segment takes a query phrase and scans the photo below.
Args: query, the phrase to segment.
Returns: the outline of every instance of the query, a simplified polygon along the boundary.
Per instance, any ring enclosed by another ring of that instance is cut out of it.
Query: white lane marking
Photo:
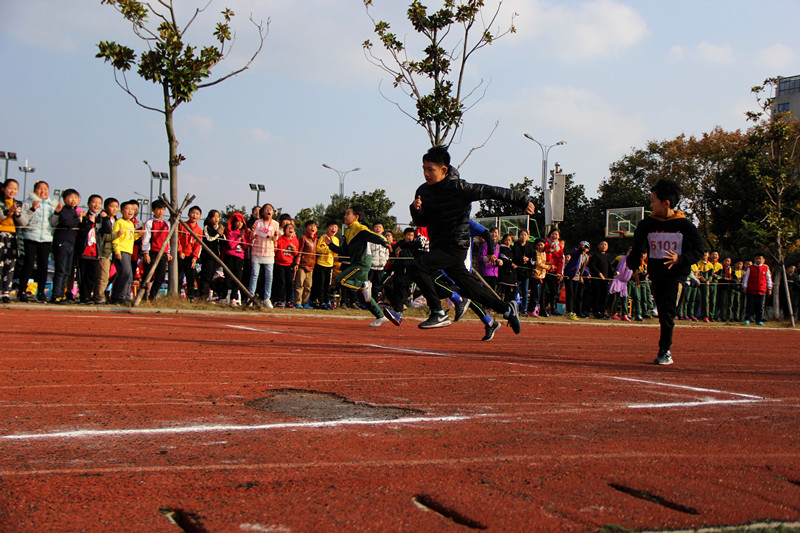
[[[659,382],[630,378],[611,376],[612,379],[649,384],[659,386],[677,388],[699,392],[722,394],[747,398],[758,400],[765,400],[765,398],[759,396],[712,389],[667,383]]]
[[[109,436],[113,437],[135,435],[152,435],[232,431],[321,428],[354,425],[385,425],[442,422],[453,422],[466,420],[471,417],[454,415],[456,416],[428,417],[409,417],[390,420],[375,420],[349,419],[329,421],[285,423],[280,423],[256,425],[215,425],[157,428],[120,429],[114,430],[80,430],[54,433],[3,435],[0,439],[11,440],[64,439],[99,437]]]
[[[248,330],[246,331],[262,332],[274,334],[281,334],[282,332],[263,329],[260,329],[243,326],[237,325],[231,325],[229,324],[225,326],[227,327],[237,329]]]
[[[633,409],[662,408],[689,407],[713,405],[721,405],[742,404],[759,403],[766,400],[760,399],[756,400],[745,399],[741,400],[705,400],[689,402],[658,403],[648,404],[630,404],[625,407]]]
[[[362,346],[377,348],[392,351],[396,351],[428,355],[440,356],[443,357],[456,358],[456,356],[441,353],[405,348],[394,347],[372,344],[367,344]]]

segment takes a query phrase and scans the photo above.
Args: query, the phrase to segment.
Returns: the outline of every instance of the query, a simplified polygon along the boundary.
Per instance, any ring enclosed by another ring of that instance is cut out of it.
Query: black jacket
[[[506,202],[524,210],[530,201],[529,196],[510,189],[482,184],[473,184],[460,179],[457,169],[450,166],[446,177],[441,181],[433,185],[423,184],[416,190],[415,197],[421,197],[422,205],[418,211],[411,204],[410,213],[415,224],[427,227],[431,248],[450,248],[454,247],[466,250],[471,242],[469,221],[472,202],[491,199]]]

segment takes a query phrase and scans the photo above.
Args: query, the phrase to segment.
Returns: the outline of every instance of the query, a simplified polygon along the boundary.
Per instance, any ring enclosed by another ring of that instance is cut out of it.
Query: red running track
[[[520,336],[503,327],[491,343],[480,342],[482,326],[470,321],[435,331],[420,331],[414,322],[370,328],[368,316],[265,314],[160,314],[13,308],[0,309],[4,329],[0,383],[0,523],[3,531],[271,531],[596,531],[606,525],[656,530],[744,524],[762,520],[800,522],[800,390],[797,331],[730,327],[679,327],[670,368],[652,365],[658,328],[633,324],[593,325],[549,321],[525,322]],[[351,401],[417,410],[392,421],[318,420],[257,410],[246,403],[286,388],[335,393]]]

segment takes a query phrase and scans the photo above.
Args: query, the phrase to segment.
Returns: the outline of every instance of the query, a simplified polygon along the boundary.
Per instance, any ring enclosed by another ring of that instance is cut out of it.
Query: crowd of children
[[[57,303],[126,304],[142,289],[150,301],[156,299],[166,278],[168,262],[177,254],[180,285],[187,300],[219,301],[235,306],[244,304],[244,286],[267,307],[331,309],[335,305],[369,308],[376,317],[375,326],[386,322],[378,301],[398,312],[415,296],[407,266],[427,248],[425,234],[408,227],[399,241],[379,223],[368,229],[357,206],[349,209],[344,222],[349,228],[341,241],[337,220],[323,227],[310,220],[299,229],[288,214],[275,219],[275,209],[270,203],[255,209],[249,219],[239,212],[222,221],[220,212],[212,209],[202,222],[202,208],[193,205],[188,211],[188,221],[178,229],[178,250],[170,250],[170,225],[163,200],[153,201],[149,220],[139,221],[139,202],[89,196],[86,208],[80,208],[81,195],[73,189],[64,190],[58,198],[51,198],[48,183],[39,180],[23,203],[16,200],[20,185],[10,178],[3,183],[0,223],[0,270],[2,302],[10,303],[13,279],[21,280],[17,300]],[[612,257],[604,240],[591,253],[589,243],[583,240],[569,252],[557,228],[543,238],[532,239],[526,230],[501,236],[497,228],[490,228],[490,244],[480,241],[472,258],[475,269],[504,302],[518,301],[521,316],[542,317],[563,315],[572,320],[587,318],[642,321],[656,315],[645,253],[636,269],[628,268],[626,255]],[[747,262],[710,251],[690,267],[689,277],[682,283],[677,309],[677,320],[763,323],[764,301],[772,289],[772,278],[762,255]],[[800,291],[797,268],[788,271],[794,313]],[[49,257],[53,260],[52,288],[46,301]],[[215,257],[219,257],[231,275],[227,275]]]

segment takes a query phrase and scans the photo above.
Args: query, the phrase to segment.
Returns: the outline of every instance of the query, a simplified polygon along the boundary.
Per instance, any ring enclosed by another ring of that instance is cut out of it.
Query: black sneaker
[[[427,320],[419,324],[419,329],[430,329],[444,327],[451,325],[450,319],[446,315],[434,314],[431,314]]]
[[[519,334],[521,330],[521,323],[519,318],[518,305],[515,301],[510,301],[507,309],[503,316],[508,320],[508,325],[511,327],[515,334]]]
[[[501,326],[497,321],[492,321],[492,323],[488,325],[485,325],[485,336],[480,340],[485,341],[491,341],[494,335]]]
[[[671,356],[671,352],[668,350],[659,350],[657,357],[654,361],[654,364],[661,365],[669,365],[673,363],[672,357]]]
[[[454,304],[454,317],[453,322],[458,322],[462,318],[468,307],[471,302],[471,300],[467,298],[462,298],[459,303]]]
[[[23,292],[18,295],[18,301],[23,303],[27,303],[29,300],[27,294],[26,294]]]

